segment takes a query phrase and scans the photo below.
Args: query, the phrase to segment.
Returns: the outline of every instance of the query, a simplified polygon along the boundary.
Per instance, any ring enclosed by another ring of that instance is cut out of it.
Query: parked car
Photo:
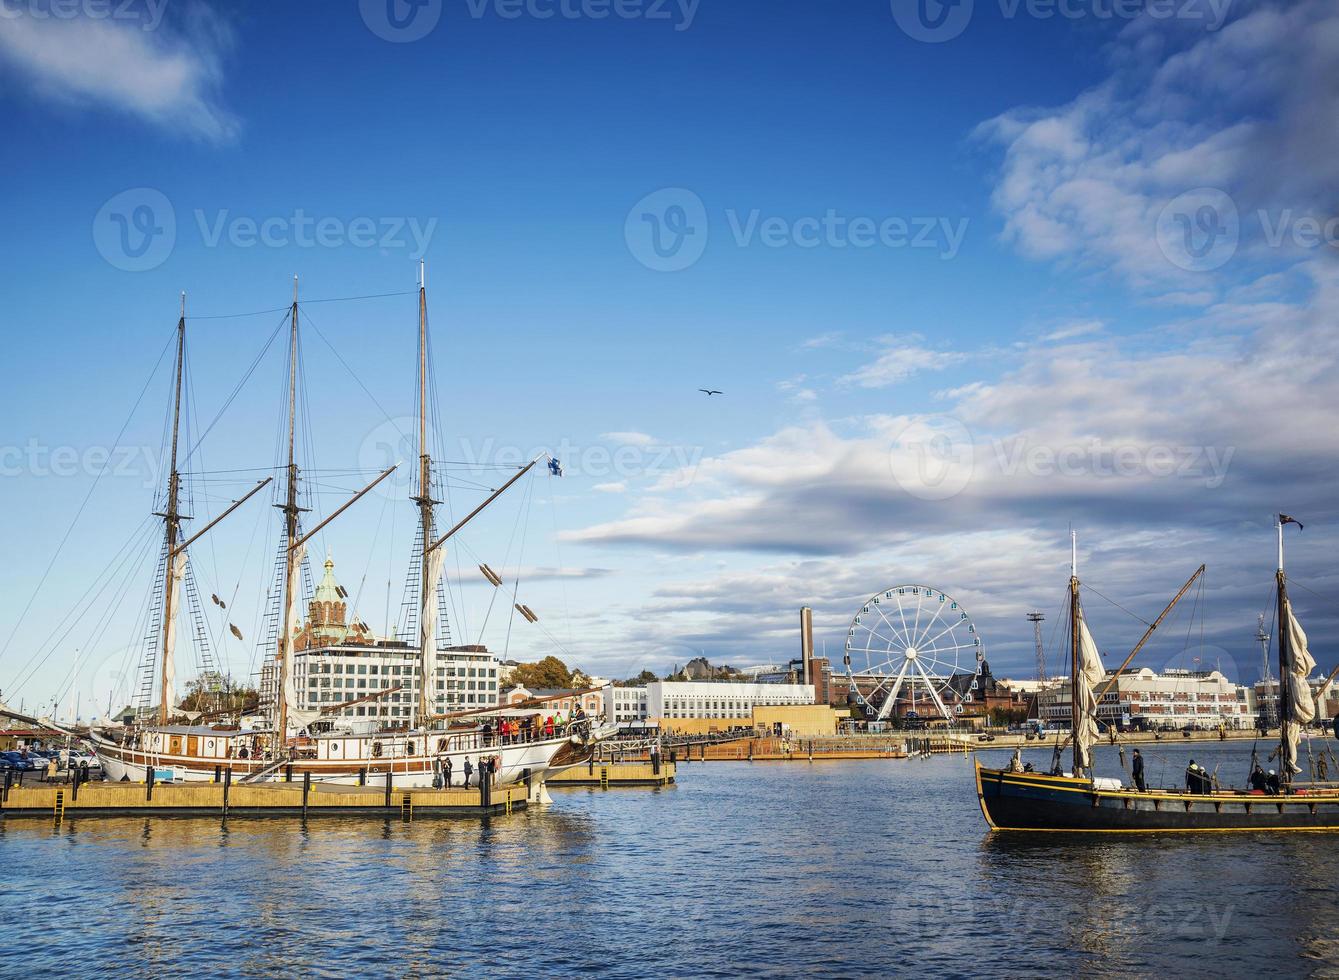
[[[39,766],[44,764],[45,760],[40,765],[35,756],[26,756],[17,751],[0,752],[0,757],[11,763],[15,771],[27,772],[38,770]]]

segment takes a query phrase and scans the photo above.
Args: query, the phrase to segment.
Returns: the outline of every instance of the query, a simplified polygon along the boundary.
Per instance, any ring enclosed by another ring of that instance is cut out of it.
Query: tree
[[[232,713],[255,709],[259,700],[258,693],[255,688],[238,683],[229,676],[216,672],[206,672],[187,683],[186,692],[179,705],[183,711],[208,713]]]
[[[527,663],[519,664],[512,670],[511,683],[531,690],[540,689],[566,689],[571,687],[573,682],[573,674],[564,662],[553,656],[548,656],[536,663]]]
[[[647,685],[660,679],[654,672],[644,669],[635,677],[620,681],[615,682],[615,686],[620,687],[638,687]]]

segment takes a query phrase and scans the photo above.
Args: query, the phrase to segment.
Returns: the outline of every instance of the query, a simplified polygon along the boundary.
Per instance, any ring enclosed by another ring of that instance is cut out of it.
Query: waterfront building
[[[1175,728],[1217,729],[1248,729],[1256,726],[1254,695],[1250,688],[1232,683],[1219,670],[1201,671],[1169,668],[1160,674],[1148,668],[1122,672],[1096,708],[1101,723],[1123,728],[1150,729]],[[1070,720],[1071,682],[1066,678],[1036,694],[1037,719],[1049,727],[1068,728]],[[1107,680],[1111,679],[1116,672],[1107,671]]]
[[[378,637],[359,619],[349,619],[347,593],[334,577],[334,562],[327,557],[323,577],[308,607],[308,615],[293,640],[293,679],[302,709],[324,710],[398,687],[400,691],[327,713],[331,716],[389,725],[408,724],[418,700],[418,648],[404,641]],[[499,702],[498,663],[485,646],[471,645],[440,648],[430,703],[437,714],[493,706]],[[273,706],[277,685],[275,663],[271,657],[262,667],[259,688],[262,712]]]
[[[1257,681],[1250,690],[1261,722],[1265,727],[1276,727],[1279,722],[1278,706],[1279,696],[1279,682],[1275,679]],[[1339,685],[1332,685],[1327,689],[1325,698],[1317,697],[1324,682],[1322,677],[1313,677],[1308,680],[1317,710],[1315,722],[1325,721],[1339,716]]]
[[[740,683],[736,682],[684,682],[656,681],[647,685],[647,718],[672,725],[676,720],[697,719],[714,719],[746,724],[751,722],[753,706],[760,705],[812,704],[816,701],[813,684]]]
[[[646,687],[614,687],[605,689],[605,722],[623,727],[640,727],[646,725],[648,717],[647,711],[648,695]]]

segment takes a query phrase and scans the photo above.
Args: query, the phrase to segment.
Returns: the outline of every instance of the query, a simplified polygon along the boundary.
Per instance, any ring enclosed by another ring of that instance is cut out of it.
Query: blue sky
[[[567,457],[567,476],[504,503],[462,541],[478,561],[549,570],[521,589],[548,629],[507,634],[481,577],[465,576],[460,630],[523,659],[552,652],[615,675],[706,655],[739,664],[793,655],[797,606],[814,605],[820,636],[835,653],[863,596],[901,582],[925,582],[959,597],[975,616],[998,674],[1030,671],[1029,608],[1059,609],[1072,525],[1080,529],[1085,579],[1147,620],[1201,560],[1209,565],[1203,640],[1155,643],[1153,664],[1199,659],[1254,677],[1254,622],[1269,599],[1272,511],[1296,512],[1308,525],[1289,547],[1316,659],[1332,667],[1335,421],[1333,94],[1337,24],[1324,4],[1027,2],[669,2],[454,0],[272,5],[132,4],[108,18],[93,0],[60,8],[30,0],[0,18],[6,214],[3,513],[9,559],[0,572],[0,691],[31,704],[79,689],[96,702],[120,674],[151,568],[108,591],[105,607],[53,632],[148,512],[168,390],[164,362],[123,434],[130,461],[97,479],[88,453],[108,449],[170,335],[187,290],[195,431],[212,421],[279,321],[285,304],[297,273],[303,299],[397,294],[304,307],[303,343],[312,454],[325,510],[382,460],[381,443],[413,412],[416,260],[426,258],[444,456],[476,460],[549,448]],[[276,345],[210,432],[192,466],[200,509],[214,514],[274,460],[283,365]],[[379,628],[398,602],[413,510],[394,491],[360,505],[324,536],[364,617]],[[223,525],[195,564],[205,590],[228,594],[247,641],[222,651],[235,673],[254,670],[253,630],[271,556],[272,511],[261,503]],[[1143,626],[1093,597],[1090,610],[1101,645],[1119,656]],[[495,484],[497,469],[459,475]],[[79,461],[53,468],[55,449]]]

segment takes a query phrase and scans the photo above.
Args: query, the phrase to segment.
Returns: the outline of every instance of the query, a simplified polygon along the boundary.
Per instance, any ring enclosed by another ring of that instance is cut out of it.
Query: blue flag
[[[561,462],[559,459],[550,457],[548,464],[551,475],[561,477],[563,474]]]

